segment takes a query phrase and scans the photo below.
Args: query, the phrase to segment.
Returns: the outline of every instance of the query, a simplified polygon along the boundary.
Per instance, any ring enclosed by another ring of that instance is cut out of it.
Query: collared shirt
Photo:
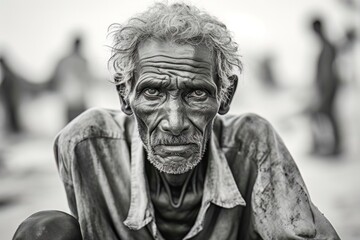
[[[331,225],[319,210],[313,205],[297,167],[280,138],[268,122],[254,114],[237,116],[220,116],[215,119],[209,147],[208,161],[201,205],[195,223],[183,239],[227,239],[231,240],[240,239],[340,239]],[[71,211],[79,221],[84,239],[88,240],[97,239],[121,240],[132,239],[163,239],[156,225],[156,221],[145,170],[145,151],[138,135],[134,119],[117,111],[101,109],[92,109],[81,115],[60,132],[55,142],[55,155],[60,175],[65,187]]]

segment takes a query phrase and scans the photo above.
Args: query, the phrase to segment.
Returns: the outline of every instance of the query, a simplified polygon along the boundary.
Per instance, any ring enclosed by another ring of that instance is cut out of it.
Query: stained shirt
[[[209,141],[208,158],[201,161],[208,161],[201,204],[194,224],[183,239],[210,239],[214,240],[259,239],[339,239],[333,227],[311,201],[308,192],[296,165],[282,141],[273,128],[266,120],[254,114],[217,116],[214,121],[213,131]],[[119,111],[96,108],[89,110],[70,123],[57,136],[54,147],[56,160],[60,176],[64,184],[70,209],[79,222],[85,240],[137,240],[164,239],[157,228],[154,207],[151,201],[148,182],[145,171],[145,151],[138,134],[136,123],[132,116],[126,116]]]

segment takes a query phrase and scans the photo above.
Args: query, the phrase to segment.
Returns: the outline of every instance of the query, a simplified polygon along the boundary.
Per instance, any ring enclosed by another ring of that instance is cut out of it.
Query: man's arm
[[[311,201],[310,197],[300,173],[294,161],[281,139],[270,124],[265,120],[258,117],[251,116],[251,124],[256,125],[251,127],[255,133],[255,137],[251,142],[249,146],[248,157],[255,158],[258,166],[258,175],[253,189],[252,198],[252,208],[255,231],[264,239],[340,239],[336,232],[330,223]]]
[[[54,144],[54,154],[60,177],[64,185],[68,202],[68,204],[72,214],[78,219],[78,215],[76,203],[76,199],[73,186],[71,173],[71,169],[72,167],[70,162],[66,162],[65,159],[69,159],[69,156],[64,156],[68,151],[63,152],[60,145],[59,147],[59,139],[61,136],[61,132],[56,138]]]

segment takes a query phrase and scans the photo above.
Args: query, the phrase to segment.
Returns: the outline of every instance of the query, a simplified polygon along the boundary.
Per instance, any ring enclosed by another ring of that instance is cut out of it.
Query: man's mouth
[[[191,143],[190,144],[186,144],[168,145],[156,145],[153,150],[155,154],[160,156],[164,158],[165,157],[180,157],[187,158],[194,154],[198,152],[198,148],[197,144]]]

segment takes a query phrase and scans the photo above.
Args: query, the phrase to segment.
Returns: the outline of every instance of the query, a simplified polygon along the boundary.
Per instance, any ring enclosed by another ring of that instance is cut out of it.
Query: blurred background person
[[[59,93],[65,103],[66,107],[67,121],[69,122],[86,109],[85,94],[90,85],[92,80],[92,76],[89,70],[87,61],[83,55],[82,50],[82,37],[76,37],[73,42],[70,52],[66,55],[60,59],[56,66],[52,77],[49,82],[50,89],[55,91]]]
[[[260,58],[259,67],[259,77],[260,79],[267,88],[272,89],[279,87],[277,82],[275,78],[273,67],[275,59],[275,57],[273,54],[269,53],[270,54],[265,54],[261,60]]]
[[[328,36],[325,34],[323,21],[319,18],[315,18],[312,23],[312,28],[321,43],[321,50],[317,60],[315,82],[316,92],[317,96],[314,106],[314,112],[312,113],[313,139],[313,148],[312,150],[314,154],[327,155],[331,155],[335,156],[341,153],[342,148],[341,133],[339,126],[337,114],[335,107],[335,104],[341,82],[339,74],[337,70],[336,63],[338,52],[349,44],[353,43],[354,36],[353,32],[348,34],[348,41],[342,46],[337,46],[329,40]]]
[[[1,74],[2,79],[0,87],[0,96],[2,104],[4,109],[5,121],[5,128],[8,133],[17,133],[21,132],[21,128],[19,116],[19,103],[20,99],[19,80],[19,76],[12,70],[4,56],[0,56],[0,64],[2,75]]]
[[[6,133],[13,134],[18,134],[24,131],[21,118],[20,109],[23,103],[27,100],[33,98],[39,94],[47,88],[47,84],[39,83],[35,83],[28,80],[30,79],[25,79],[21,73],[17,73],[14,69],[16,69],[10,64],[12,63],[7,56],[3,55],[0,58],[1,77],[0,84],[0,100],[2,103],[4,111],[5,123],[5,129]]]

